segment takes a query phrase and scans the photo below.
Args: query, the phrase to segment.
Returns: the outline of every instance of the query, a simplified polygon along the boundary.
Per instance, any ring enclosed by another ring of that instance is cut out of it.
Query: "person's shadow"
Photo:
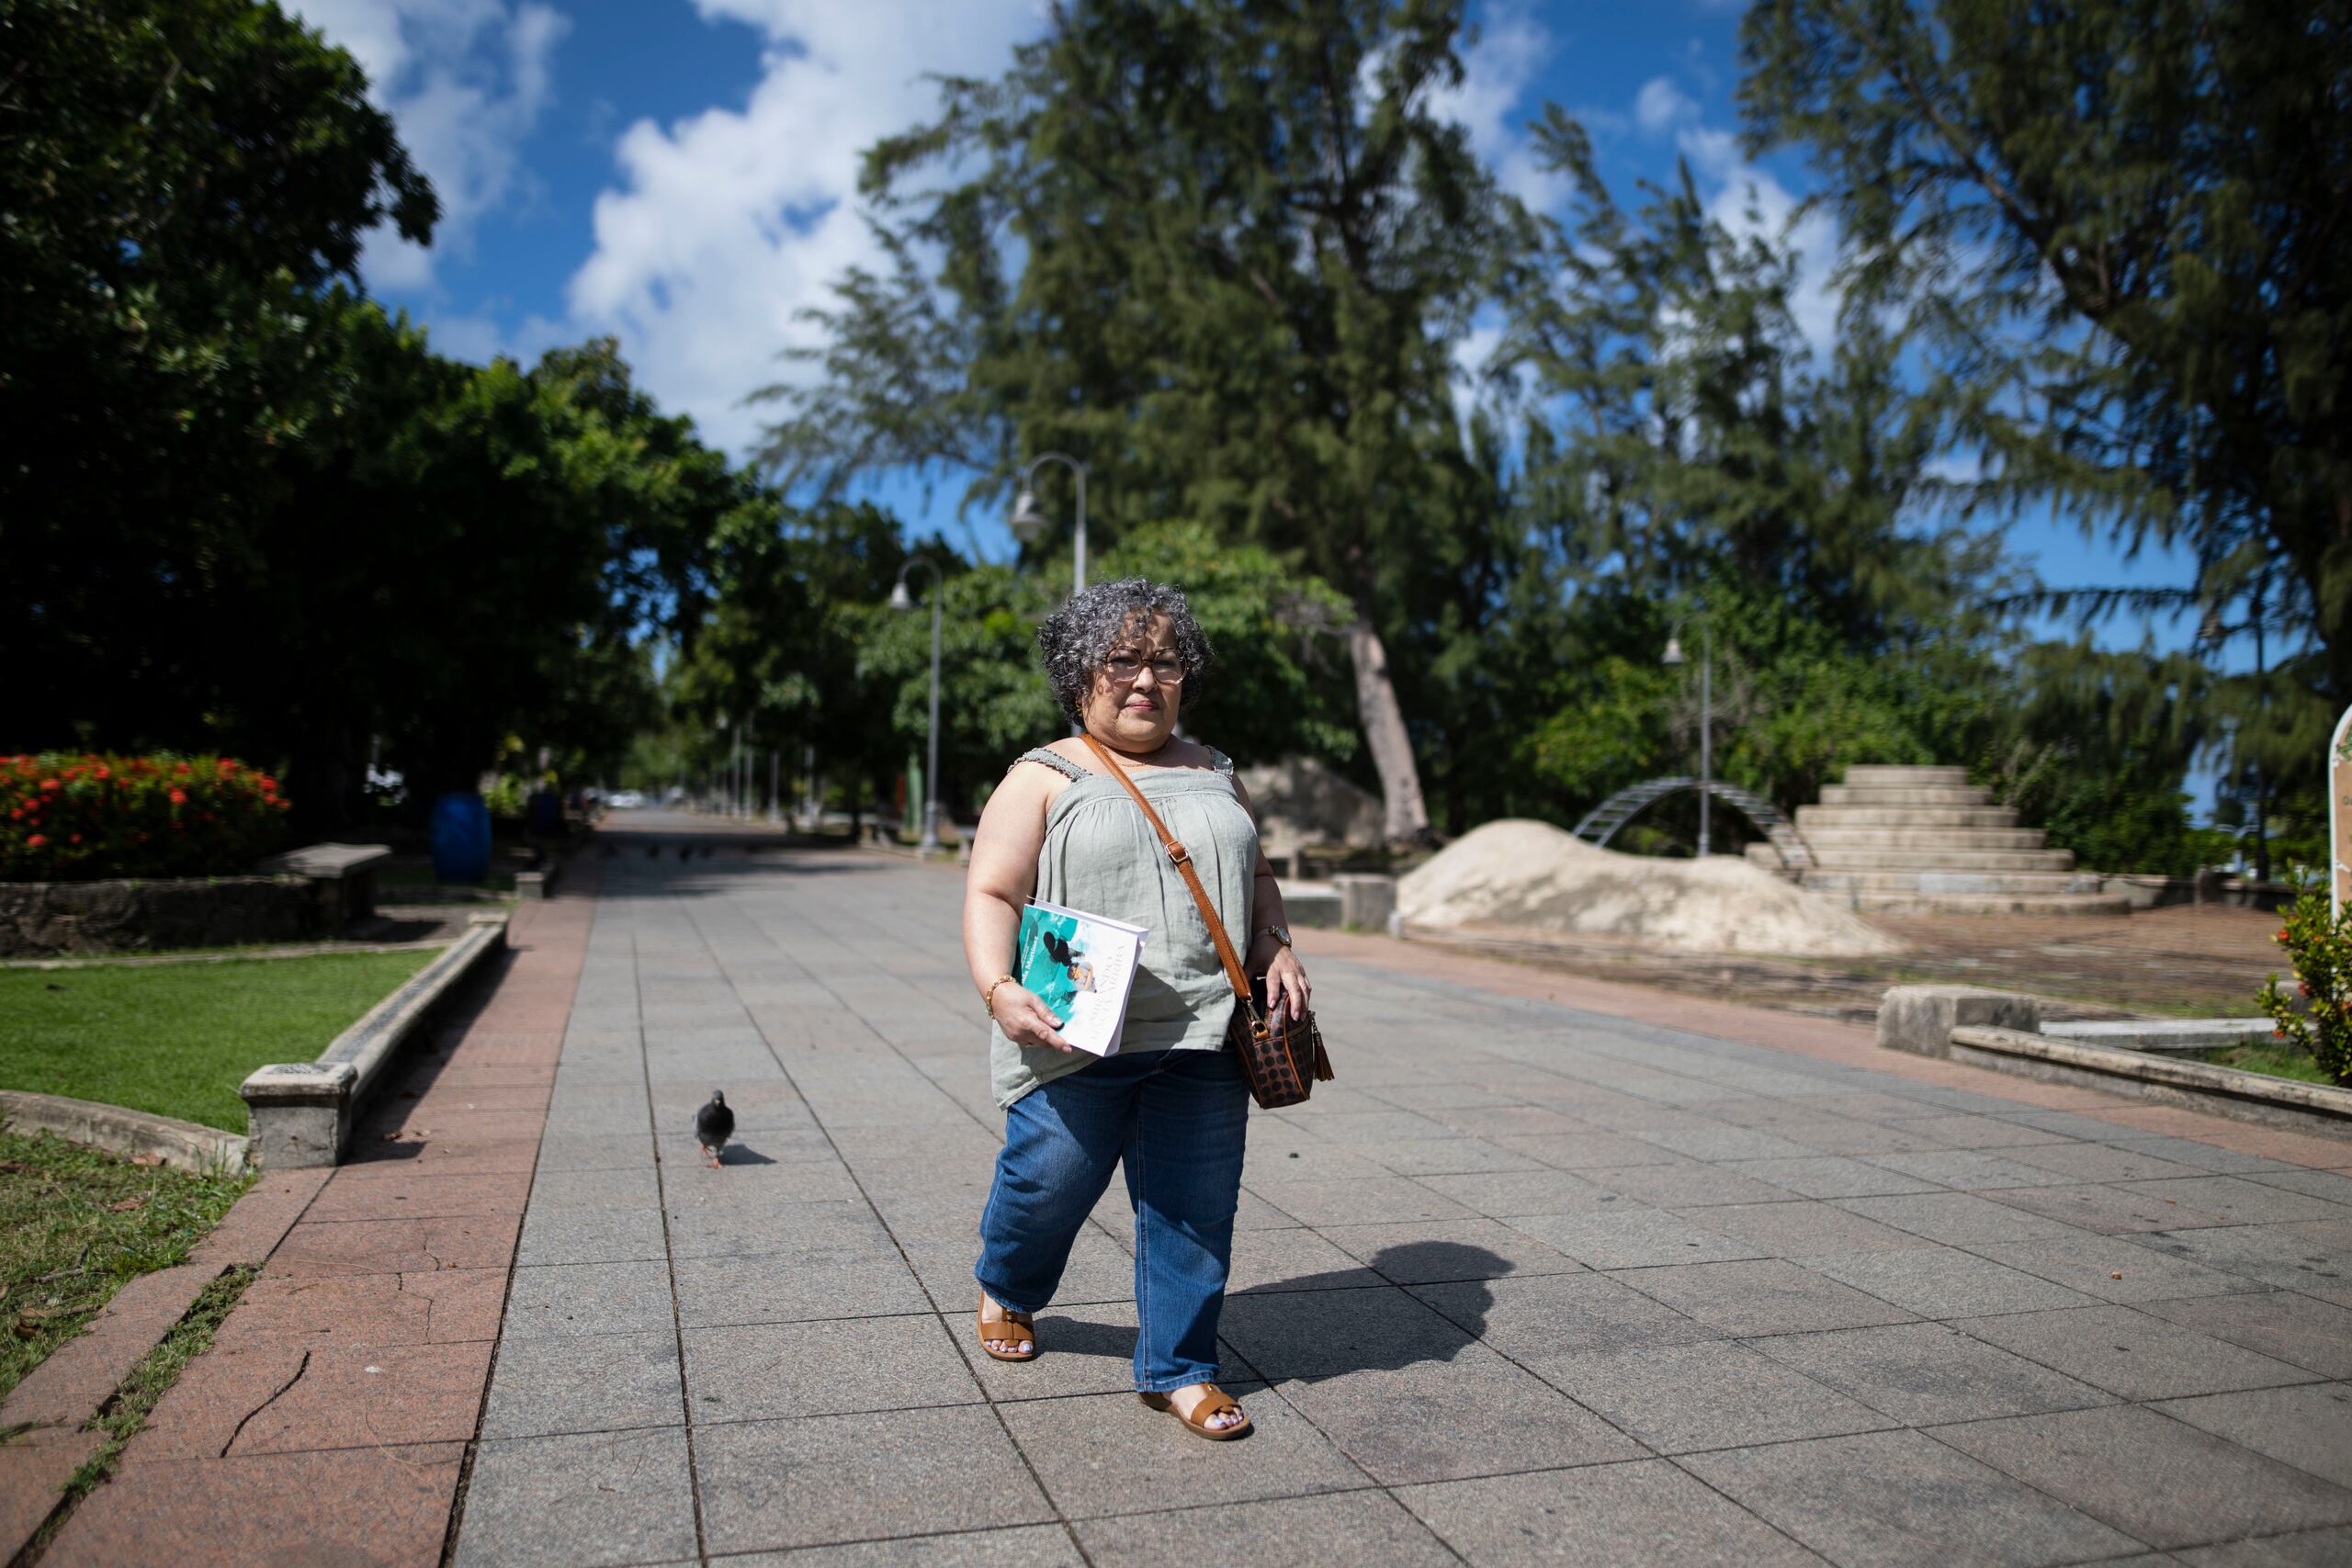
[[[1484,1247],[1427,1239],[1385,1247],[1363,1265],[1254,1284],[1227,1296],[1219,1332],[1227,1352],[1221,1376],[1230,1381],[1318,1382],[1362,1371],[1396,1371],[1424,1362],[1448,1362],[1481,1336],[1494,1299],[1490,1281],[1512,1271],[1515,1265]],[[1128,1360],[1135,1351],[1136,1328],[1096,1321],[1088,1306],[1046,1309],[1036,1321],[1051,1357]]]
[[[1398,1371],[1425,1362],[1448,1362],[1483,1335],[1494,1297],[1491,1281],[1514,1270],[1513,1263],[1484,1247],[1432,1238],[1384,1247],[1361,1268],[1320,1272],[1253,1286],[1228,1298],[1220,1335],[1246,1362],[1275,1381],[1317,1382],[1363,1371]]]

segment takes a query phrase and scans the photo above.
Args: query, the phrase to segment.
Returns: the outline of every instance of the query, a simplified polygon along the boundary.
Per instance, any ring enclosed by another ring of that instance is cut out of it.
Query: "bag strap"
[[[1138,806],[1170,859],[1185,882],[1208,929],[1223,967],[1238,1000],[1256,1017],[1255,999],[1222,922],[1205,891],[1185,847],[1175,840],[1144,795],[1106,748],[1091,734],[1080,734],[1108,773],[1116,779]]]

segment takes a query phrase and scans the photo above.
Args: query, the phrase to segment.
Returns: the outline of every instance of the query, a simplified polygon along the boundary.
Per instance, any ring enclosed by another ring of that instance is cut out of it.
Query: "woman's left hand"
[[[1285,945],[1275,954],[1266,969],[1269,1007],[1278,1011],[1286,1010],[1293,1020],[1303,1018],[1310,1008],[1310,988],[1306,976],[1294,950]]]

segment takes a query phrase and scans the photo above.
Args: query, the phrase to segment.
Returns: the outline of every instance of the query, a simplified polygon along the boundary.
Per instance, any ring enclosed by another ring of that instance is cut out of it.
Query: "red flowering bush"
[[[2324,885],[2307,885],[2272,939],[2289,952],[2297,976],[2301,1007],[2281,989],[2277,975],[2272,976],[2259,999],[2281,1040],[2310,1053],[2335,1083],[2352,1088],[2352,908],[2336,917]]]
[[[167,754],[141,757],[63,753],[0,756],[0,881],[74,881],[107,878],[249,874],[257,859],[277,846],[288,804],[275,779],[230,758]]]

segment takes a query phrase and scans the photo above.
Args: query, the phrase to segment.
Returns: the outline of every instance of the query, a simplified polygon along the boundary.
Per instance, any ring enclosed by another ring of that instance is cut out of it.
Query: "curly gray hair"
[[[1080,722],[1084,702],[1113,651],[1139,627],[1162,615],[1170,622],[1169,648],[1182,663],[1184,679],[1180,703],[1187,710],[1197,706],[1204,693],[1204,682],[1214,662],[1212,646],[1193,617],[1182,590],[1137,577],[1092,585],[1074,595],[1040,625],[1037,636],[1047,679],[1056,700],[1073,723]]]

